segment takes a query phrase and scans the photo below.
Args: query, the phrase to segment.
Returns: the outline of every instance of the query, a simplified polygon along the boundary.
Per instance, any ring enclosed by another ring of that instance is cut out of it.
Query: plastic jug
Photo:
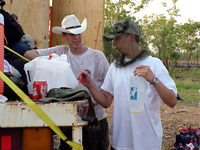
[[[33,84],[34,80],[33,82],[33,77],[35,73],[34,69],[33,68],[33,61],[31,61],[29,62],[24,65],[24,69],[26,74],[27,80],[27,86],[29,94],[33,94]]]
[[[70,65],[71,64],[67,63],[67,57],[64,53],[60,56],[59,56],[55,53],[54,53],[47,56],[41,56],[36,58],[29,62],[24,65],[24,69],[26,74],[28,84],[27,85],[29,94],[33,94],[33,82],[36,81],[47,81],[47,78],[49,82],[47,82],[48,84],[49,89],[55,86],[56,87],[60,87],[60,86],[72,88],[76,88],[78,86],[78,82],[73,73],[71,70]],[[44,67],[46,67],[47,68],[42,68],[41,63],[43,62],[44,63]],[[34,63],[36,60],[37,62],[35,65],[35,66],[39,65],[41,66],[35,67],[34,67]],[[37,71],[37,75],[34,79],[34,77],[36,74],[36,69]],[[64,73],[66,76],[66,78],[64,78]],[[51,76],[52,78],[50,80],[49,76]],[[64,65],[65,66],[60,66],[60,65]],[[52,76],[52,72],[54,75]],[[43,61],[46,60],[46,62]],[[43,71],[43,73],[40,72]],[[57,74],[56,72],[57,69]],[[50,86],[49,84],[50,82]]]
[[[48,91],[53,88],[67,87],[70,88],[77,88],[78,86],[78,81],[74,75],[70,67],[70,65],[71,64],[67,63],[67,56],[65,55],[61,55],[61,57],[50,60],[42,59],[38,60],[38,59],[33,62],[33,63],[35,74],[33,78],[33,81],[47,81],[48,87]]]
[[[33,94],[33,78],[35,74],[34,65],[33,67],[33,62],[38,59],[46,59],[46,60],[50,58],[49,55],[47,56],[43,56],[37,57],[24,65],[24,70],[26,74],[27,80],[27,86],[29,94]],[[53,55],[55,58],[60,57],[56,54],[53,54]],[[51,59],[53,59],[52,57]]]
[[[143,112],[144,105],[144,101],[145,95],[144,97],[145,83],[146,82],[145,79],[141,76],[135,76],[133,73],[130,77],[130,112],[132,113],[136,113]]]

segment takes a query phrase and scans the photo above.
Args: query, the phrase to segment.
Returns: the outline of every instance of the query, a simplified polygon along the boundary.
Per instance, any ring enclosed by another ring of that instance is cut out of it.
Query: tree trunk
[[[188,52],[187,64],[186,73],[187,77],[188,75],[189,68],[189,64],[191,57],[191,52]]]

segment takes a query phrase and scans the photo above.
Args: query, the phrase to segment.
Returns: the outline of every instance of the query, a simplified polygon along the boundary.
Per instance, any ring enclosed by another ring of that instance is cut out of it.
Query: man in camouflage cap
[[[176,97],[177,91],[175,83],[169,75],[167,70],[160,59],[147,55],[144,51],[140,49],[139,45],[140,31],[137,25],[133,22],[129,20],[124,20],[114,24],[104,36],[107,40],[113,40],[113,45],[117,51],[118,50],[121,55],[121,57],[112,63],[106,76],[100,91],[96,88],[88,73],[84,71],[81,72],[78,79],[82,78],[82,84],[87,87],[92,95],[99,104],[106,108],[110,106],[113,101],[114,101],[113,117],[110,129],[111,145],[111,150],[160,150],[161,148],[163,131],[159,113],[161,101],[170,107],[174,107],[177,102]],[[130,113],[130,93],[131,89],[129,85],[130,77],[132,74],[143,77],[145,79],[144,102],[143,112],[139,113]]]

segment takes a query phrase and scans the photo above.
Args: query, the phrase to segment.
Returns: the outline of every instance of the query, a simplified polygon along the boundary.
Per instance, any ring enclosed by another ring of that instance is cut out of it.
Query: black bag
[[[88,91],[81,89],[76,89],[61,87],[63,88],[54,88],[50,90],[49,91],[47,94],[47,98],[40,99],[37,101],[42,102],[55,102],[72,101],[83,100],[88,99],[89,106],[88,110],[87,115],[82,118],[83,121],[88,121],[89,130],[91,131],[96,130],[100,130],[100,125],[96,117],[96,116],[93,105],[91,98],[91,97]]]
[[[7,40],[8,44],[7,45],[5,41],[5,45],[11,46],[12,45],[16,42],[20,41],[23,35],[25,34],[21,26],[13,17],[13,16],[4,10],[2,9],[0,9],[0,13],[4,16],[4,30],[5,36]]]
[[[191,128],[191,127],[187,129],[181,129],[179,130],[180,134],[178,135],[176,135],[174,146],[177,148],[172,150],[190,150],[190,147],[186,146],[188,145],[185,145],[190,143],[194,146],[193,150],[198,150],[199,146],[200,133],[200,129]]]
[[[9,99],[7,100],[15,100],[19,98],[19,96],[7,85],[4,81],[4,93],[3,95]],[[4,74],[17,86],[20,88],[21,88],[24,86],[24,82],[21,80],[21,78],[14,77],[10,72],[5,72]]]

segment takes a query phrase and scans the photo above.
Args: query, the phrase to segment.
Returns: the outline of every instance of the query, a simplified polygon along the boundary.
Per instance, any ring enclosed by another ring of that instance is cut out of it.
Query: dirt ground
[[[196,106],[186,106],[178,102],[178,104],[174,107],[176,108],[171,108],[161,103],[160,112],[162,122],[163,130],[163,137],[162,150],[170,150],[174,148],[173,144],[174,144],[175,135],[179,133],[179,129],[184,128],[190,128],[188,127],[196,128],[200,128],[200,107]],[[112,114],[113,106],[110,106],[112,107],[106,109],[108,118],[109,125],[111,123],[112,119]]]

